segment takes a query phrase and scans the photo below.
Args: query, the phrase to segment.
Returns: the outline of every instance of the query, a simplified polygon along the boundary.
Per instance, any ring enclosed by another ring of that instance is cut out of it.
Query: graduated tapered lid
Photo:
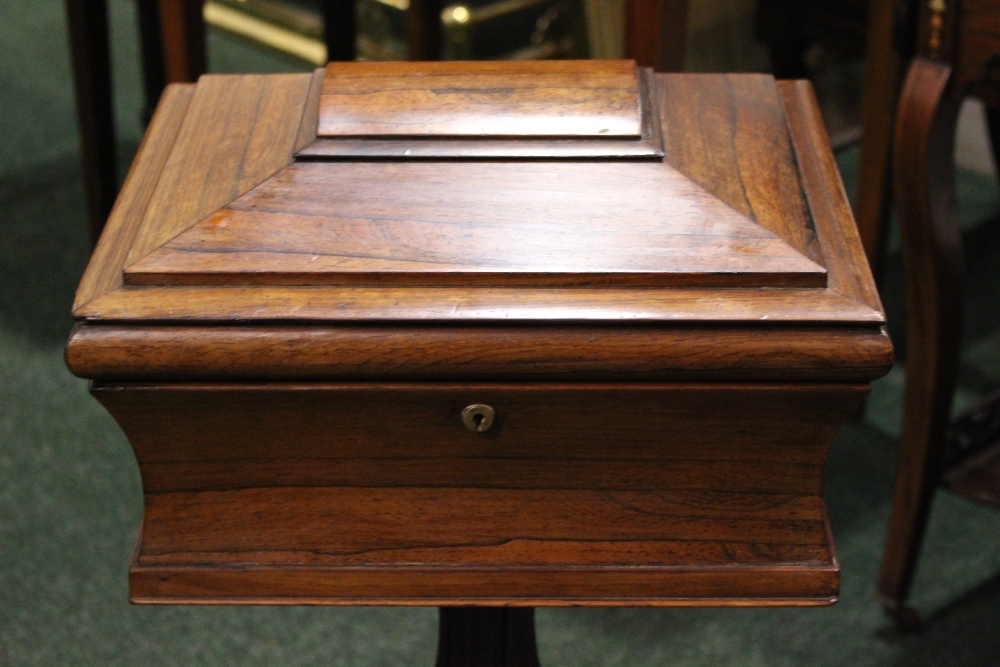
[[[654,75],[626,60],[480,63],[337,63],[312,75],[210,76],[166,95],[80,290],[75,311],[78,318],[124,320],[539,320],[809,321],[881,324],[881,314],[809,91],[759,75]]]

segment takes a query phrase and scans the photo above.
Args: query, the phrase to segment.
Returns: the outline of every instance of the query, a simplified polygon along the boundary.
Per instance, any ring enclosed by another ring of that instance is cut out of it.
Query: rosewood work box
[[[138,457],[145,513],[130,572],[131,595],[136,602],[511,605],[828,604],[838,595],[839,572],[822,501],[823,467],[832,439],[892,360],[883,315],[810,86],[759,75],[659,75],[623,60],[483,63],[337,63],[313,74],[214,76],[166,90],[77,294],[67,362],[120,424]]]

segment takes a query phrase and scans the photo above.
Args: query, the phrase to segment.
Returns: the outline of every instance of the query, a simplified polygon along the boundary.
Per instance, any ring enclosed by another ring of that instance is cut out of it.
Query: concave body
[[[882,313],[807,83],[776,83],[765,76],[654,75],[625,62],[558,64],[339,64],[315,75],[212,77],[167,92],[78,294],[75,315],[81,320],[66,353],[73,372],[95,380],[94,393],[121,425],[137,454],[145,497],[144,522],[131,571],[131,597],[140,602],[499,605],[829,604],[838,594],[839,573],[822,502],[823,463],[837,430],[892,360]],[[482,432],[461,417],[469,406],[486,406],[494,419]]]

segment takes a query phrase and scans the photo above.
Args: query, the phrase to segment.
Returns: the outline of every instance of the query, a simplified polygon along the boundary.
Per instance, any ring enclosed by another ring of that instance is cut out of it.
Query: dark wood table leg
[[[441,14],[443,7],[443,0],[410,0],[406,15],[408,58],[415,61],[440,60],[442,51],[442,27]]]
[[[203,16],[203,0],[157,0],[158,4],[162,39],[163,57],[167,83],[195,82],[207,69],[206,29]]]
[[[951,401],[954,388],[958,354],[962,264],[961,240],[956,209],[953,148],[958,101],[948,94],[951,66],[919,57],[911,65],[901,97],[895,133],[895,191],[900,217],[907,313],[907,373],[900,457],[893,508],[878,586],[880,601],[904,629],[920,620],[905,604],[911,585],[935,489],[942,476]]]
[[[688,9],[688,0],[626,0],[626,23],[625,46],[626,56],[635,60],[641,66],[651,67],[660,72],[678,72],[683,71]]]
[[[536,644],[533,608],[497,607],[440,607],[439,641],[436,667],[539,667]]]
[[[165,70],[159,13],[157,5],[147,0],[136,0],[137,7],[145,98],[146,99],[143,117],[144,124],[148,125],[155,110],[166,84]]]
[[[893,43],[893,28],[897,0],[871,0],[869,7],[865,64],[865,78],[862,108],[862,135],[859,160],[858,197],[855,214],[859,231],[869,264],[878,279],[892,203],[891,188],[891,161],[893,133],[899,91],[905,71],[903,59]]]
[[[67,0],[66,5],[80,138],[83,181],[92,243],[96,243],[117,196],[116,145],[112,97],[112,89],[108,35],[108,17],[106,0]]]
[[[353,61],[356,57],[356,14],[355,3],[342,0],[324,0],[322,6],[324,25],[324,37],[327,49],[327,61]]]

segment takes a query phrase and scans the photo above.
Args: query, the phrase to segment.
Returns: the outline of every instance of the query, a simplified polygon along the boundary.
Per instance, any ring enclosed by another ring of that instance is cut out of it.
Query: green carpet
[[[0,665],[358,665],[431,665],[437,616],[432,609],[136,607],[126,602],[126,567],[140,513],[140,484],[129,446],[112,420],[64,368],[61,350],[70,327],[69,305],[88,253],[62,4],[57,0],[0,3],[0,391]],[[843,568],[842,602],[829,609],[539,610],[538,617],[540,652],[545,666],[869,665],[995,667],[1000,660],[1000,515],[942,494],[936,506],[912,601],[933,616],[923,636],[900,638],[892,634],[873,599],[896,456],[903,370],[899,367],[875,387],[865,419],[844,429],[831,456],[826,493]],[[961,174],[961,198],[969,251],[967,330],[960,399],[965,404],[1000,380],[1000,224],[977,225],[1000,209],[996,183],[973,174]],[[123,156],[129,156],[140,136],[140,94],[132,1],[113,1],[116,79]],[[214,34],[210,52],[216,71],[287,71],[300,66]],[[885,298],[897,341],[902,311],[898,255],[891,256],[884,283]],[[849,151],[839,157],[850,185],[856,155]]]

